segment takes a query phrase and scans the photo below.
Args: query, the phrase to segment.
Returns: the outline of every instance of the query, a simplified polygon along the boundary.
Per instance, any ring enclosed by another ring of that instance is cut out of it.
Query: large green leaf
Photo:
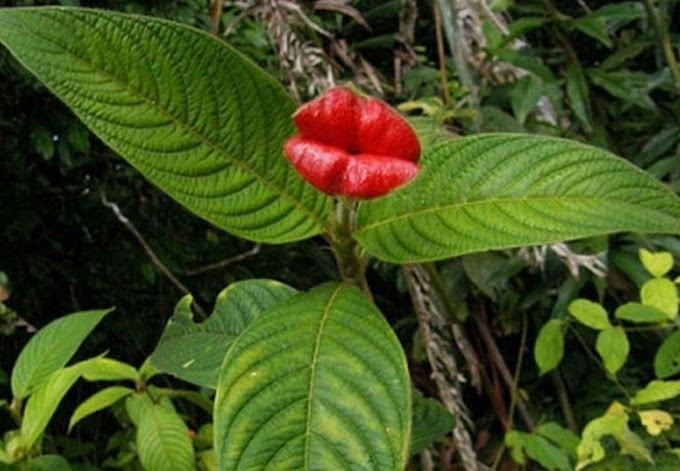
[[[96,310],[74,313],[53,321],[39,331],[28,343],[20,353],[12,370],[11,381],[12,394],[17,398],[25,398],[53,373],[65,365],[73,355],[86,337],[110,310]]]
[[[402,470],[407,456],[411,423],[411,403],[409,377],[403,352],[397,339],[380,313],[358,289],[347,285],[328,284],[285,301],[254,321],[232,345],[222,367],[215,403],[215,446],[219,470],[252,469],[341,469]]]
[[[260,279],[253,279],[232,284],[218,295],[213,312],[208,320],[200,324],[194,323],[191,308],[192,297],[188,294],[179,302],[167,325],[159,343],[151,358],[152,363],[161,370],[182,379],[204,387],[215,388],[217,383],[218,370],[230,345],[252,320],[280,302],[294,295],[296,291],[292,288],[277,281]]]
[[[279,84],[251,62],[216,38],[182,25],[155,19],[94,10],[58,8],[13,8],[0,10],[0,41],[56,95],[66,103],[92,131],[154,183],[193,212],[227,231],[254,240],[277,243],[301,239],[318,233],[330,201],[302,181],[282,155],[282,142],[294,132],[291,116],[295,106]]]
[[[680,200],[666,187],[629,163],[602,150],[575,142],[540,136],[508,134],[490,134],[461,138],[426,150],[422,158],[422,170],[414,182],[384,198],[365,203],[361,207],[355,235],[368,251],[383,260],[399,263],[437,260],[472,252],[547,243],[623,231],[680,233]]]

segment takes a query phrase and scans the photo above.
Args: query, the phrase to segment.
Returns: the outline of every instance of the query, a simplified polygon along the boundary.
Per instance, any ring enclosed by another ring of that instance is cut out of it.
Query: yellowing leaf
[[[639,416],[642,423],[645,427],[650,435],[657,436],[662,432],[670,429],[673,424],[673,419],[671,415],[664,411],[660,410],[639,411]]]
[[[645,268],[650,274],[656,278],[660,278],[667,274],[672,268],[674,264],[674,260],[672,254],[669,252],[661,252],[653,253],[645,249],[639,249],[639,256],[642,263]]]

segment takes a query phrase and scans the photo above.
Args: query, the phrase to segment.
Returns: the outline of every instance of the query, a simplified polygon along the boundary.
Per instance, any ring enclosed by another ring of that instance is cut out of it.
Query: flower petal
[[[417,163],[421,150],[418,140],[414,132],[404,118],[387,105],[378,100],[372,99],[368,100],[359,100],[358,105],[358,147],[362,153],[395,157]]]
[[[368,199],[381,196],[410,181],[417,175],[419,168],[416,164],[410,161],[397,158],[368,154],[352,155],[349,158],[338,187],[338,193],[346,197]]]
[[[284,151],[288,159],[304,179],[322,192],[331,195],[341,194],[340,187],[342,178],[350,158],[347,153],[336,147],[330,146],[298,136],[294,136],[285,143]]]
[[[302,106],[294,115],[294,120],[301,137],[315,140],[321,143],[341,148],[350,153],[358,152],[357,133],[358,129],[356,113],[359,99],[353,92],[346,88],[333,88],[316,99]]]

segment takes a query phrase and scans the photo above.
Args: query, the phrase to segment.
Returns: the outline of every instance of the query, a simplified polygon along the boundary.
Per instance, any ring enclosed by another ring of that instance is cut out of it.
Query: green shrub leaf
[[[596,342],[596,349],[603,361],[606,369],[610,374],[615,375],[618,370],[623,366],[627,359],[630,349],[629,341],[624,329],[619,326],[604,329],[598,334]]]
[[[123,398],[133,393],[133,389],[121,386],[112,386],[95,393],[79,405],[73,413],[69,422],[69,431],[79,422],[86,417],[101,410],[108,408]]]
[[[640,249],[639,254],[641,262],[647,271],[654,277],[659,278],[664,276],[673,268],[674,262],[673,255],[669,252],[658,252],[654,253],[644,249]]]
[[[88,381],[119,381],[123,380],[136,381],[140,378],[140,374],[135,368],[128,364],[111,358],[100,357],[94,359],[89,363],[87,368],[83,373],[83,378]]]
[[[662,311],[654,307],[645,305],[638,303],[630,302],[618,307],[615,312],[614,316],[618,319],[636,323],[656,323],[668,321],[668,316]]]
[[[25,449],[30,449],[43,432],[62,399],[88,366],[89,359],[71,366],[60,369],[52,373],[47,380],[41,383],[28,399],[20,429],[21,441]]]
[[[674,375],[680,372],[680,331],[675,331],[663,342],[657,351],[654,362],[654,368],[656,376],[663,379]]]
[[[646,387],[638,391],[632,400],[632,404],[637,405],[663,401],[680,395],[680,381],[667,381],[653,380]]]
[[[673,282],[665,278],[656,278],[645,282],[640,291],[641,302],[645,305],[653,307],[665,313],[668,319],[672,320],[677,317],[679,300],[676,286]]]
[[[564,353],[564,341],[562,331],[563,321],[556,319],[552,319],[542,326],[537,336],[534,348],[534,357],[541,375],[552,370],[559,364],[563,357]]]
[[[600,149],[570,141],[540,136],[505,134],[491,134],[460,138],[426,150],[422,158],[422,169],[415,181],[383,198],[362,204],[355,235],[368,251],[384,261],[406,263],[439,260],[466,253],[546,243],[623,231],[680,233],[680,200],[666,187],[631,164]]]
[[[426,398],[416,390],[413,395],[413,419],[410,452],[413,455],[418,454],[437,440],[441,439],[451,432],[455,424],[454,418],[442,403],[432,398]]]
[[[217,297],[213,313],[208,320],[200,324],[194,323],[191,308],[192,298],[188,295],[179,302],[151,358],[152,363],[160,370],[192,383],[215,389],[217,382],[218,370],[231,343],[253,320],[278,303],[294,295],[296,291],[292,288],[277,281],[260,279],[254,279],[234,283],[220,293]]]
[[[600,330],[611,328],[607,313],[602,306],[597,303],[584,299],[576,299],[569,304],[568,309],[569,314],[581,323],[593,329]]]
[[[285,301],[254,321],[232,345],[222,367],[215,403],[215,447],[219,469],[225,471],[237,469],[358,469],[403,470],[407,456],[411,425],[410,381],[403,352],[396,337],[383,317],[358,289],[347,285],[328,284]]]
[[[110,310],[96,310],[73,313],[55,320],[50,323],[33,336],[18,356],[11,375],[11,382],[12,394],[17,398],[25,398],[53,373],[61,368],[69,361],[85,338]]]
[[[221,228],[245,238],[266,242],[279,243],[306,238],[320,232],[330,201],[300,179],[281,153],[284,140],[294,133],[291,116],[296,106],[278,83],[251,62],[216,38],[182,25],[156,19],[94,10],[58,8],[13,8],[0,10],[0,40],[24,66],[70,107],[91,130],[156,185],[190,210]]]

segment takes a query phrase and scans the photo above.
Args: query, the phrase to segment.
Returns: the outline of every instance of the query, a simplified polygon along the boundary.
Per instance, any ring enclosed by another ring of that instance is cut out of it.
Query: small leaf
[[[206,322],[198,324],[194,322],[191,308],[192,298],[188,294],[178,304],[164,331],[159,343],[151,357],[151,362],[161,370],[191,383],[210,388],[216,388],[218,370],[229,347],[236,337],[255,319],[280,302],[293,296],[297,291],[287,285],[271,280],[253,279],[234,283],[220,293],[217,297],[213,313]]]
[[[600,441],[605,435],[619,436],[624,428],[627,428],[627,415],[606,415],[592,420],[587,424],[582,433],[582,437],[577,449],[577,454],[578,460],[576,470],[582,469],[590,464],[595,463],[601,460],[605,457],[605,451]]]
[[[562,449],[575,456],[576,450],[579,443],[579,437],[571,431],[554,422],[547,422],[542,424],[536,429],[536,433],[544,437],[557,445]]]
[[[572,468],[567,453],[549,442],[541,436],[532,434],[528,438],[526,442],[525,449],[527,456],[541,465],[543,469],[549,470],[570,471]]]
[[[75,364],[75,365],[60,369],[52,373],[46,381],[42,382],[29,398],[26,404],[20,430],[21,442],[25,449],[30,449],[35,443],[43,432],[62,399],[88,366],[88,360]]]
[[[612,44],[608,34],[608,31],[602,18],[596,15],[587,15],[574,20],[571,24],[575,29],[600,42],[608,48],[611,48]]]
[[[506,433],[504,441],[505,445],[510,448],[510,454],[515,462],[522,465],[526,463],[525,453],[525,449],[527,441],[530,436],[530,434],[513,430]]]
[[[576,299],[569,304],[568,311],[573,317],[581,323],[591,328],[598,330],[608,329],[612,327],[609,321],[607,313],[602,306],[597,303],[584,299]]]
[[[152,471],[195,471],[194,456],[194,450],[189,435],[188,428],[175,411],[158,404],[154,404],[150,407],[144,409],[140,417],[136,437],[136,442],[140,461],[145,470]]]
[[[591,129],[589,89],[586,77],[580,65],[576,64],[571,64],[567,67],[566,78],[566,92],[570,105],[576,116],[583,125],[587,131]]]
[[[625,102],[639,107],[645,110],[654,110],[656,107],[653,101],[649,96],[648,85],[649,87],[650,77],[640,72],[625,71],[604,71],[597,69],[588,69],[588,76],[592,82],[606,91],[613,96],[620,99]]]
[[[218,467],[222,471],[246,469],[367,469],[402,471],[407,458],[411,426],[411,387],[403,351],[388,323],[372,303],[357,289],[348,285],[327,284],[285,301],[254,321],[230,347],[221,370],[214,410],[215,445]]]
[[[638,405],[663,401],[673,398],[680,395],[680,381],[668,381],[652,380],[644,389],[637,391],[637,392],[631,402],[634,405]]]
[[[362,202],[354,235],[367,251],[382,260],[397,263],[411,263],[439,260],[468,253],[561,241],[622,231],[680,233],[680,199],[662,184],[629,163],[602,150],[574,142],[541,136],[502,134],[483,134],[461,138],[426,149],[421,158],[422,168],[414,181],[382,198]]]
[[[638,412],[641,422],[645,427],[650,435],[656,436],[660,435],[663,431],[670,430],[674,422],[673,417],[663,410],[648,410]]]
[[[80,404],[73,413],[69,422],[68,430],[70,431],[76,424],[86,417],[99,411],[108,408],[123,398],[133,393],[134,390],[126,387],[118,386],[111,386],[94,394]]]
[[[614,313],[615,318],[636,323],[658,323],[668,321],[668,316],[662,311],[651,306],[647,306],[639,303],[630,302],[618,307]]]
[[[619,326],[604,329],[598,334],[596,344],[596,349],[603,361],[606,369],[610,374],[615,375],[618,371],[626,362],[630,349],[629,341],[624,329]]]
[[[666,278],[656,278],[645,282],[641,289],[640,294],[642,304],[656,308],[665,313],[668,319],[673,320],[677,317],[678,309],[678,293],[675,284]]]
[[[140,378],[140,374],[135,368],[128,364],[109,358],[101,357],[92,360],[86,369],[83,373],[83,378],[88,381],[116,381],[125,380],[136,381]]]
[[[529,114],[535,109],[536,105],[543,94],[543,89],[541,80],[531,74],[521,78],[512,84],[511,95],[511,105],[514,113],[519,123],[524,124]]]
[[[666,338],[657,351],[654,360],[654,370],[657,377],[662,379],[670,377],[680,372],[680,331],[676,331]]]
[[[28,463],[27,471],[71,471],[71,467],[66,459],[63,456],[46,454],[32,459]]]
[[[647,271],[653,276],[657,278],[660,278],[664,276],[673,268],[674,262],[673,255],[669,252],[659,252],[653,253],[645,249],[640,249],[639,252],[640,260]]]
[[[413,425],[411,435],[411,442],[410,451],[412,455],[418,454],[436,441],[441,439],[451,432],[455,424],[454,418],[448,410],[443,406],[441,402],[431,398],[425,398],[420,392],[416,391],[413,395]]]
[[[53,373],[65,365],[71,358],[85,338],[111,309],[73,313],[53,321],[34,335],[18,356],[11,375],[11,385],[13,397],[20,399],[25,398]]]
[[[564,353],[564,343],[562,331],[563,321],[555,319],[552,319],[542,326],[538,334],[534,348],[534,357],[539,369],[539,374],[542,375],[552,370],[559,364],[563,357]]]

